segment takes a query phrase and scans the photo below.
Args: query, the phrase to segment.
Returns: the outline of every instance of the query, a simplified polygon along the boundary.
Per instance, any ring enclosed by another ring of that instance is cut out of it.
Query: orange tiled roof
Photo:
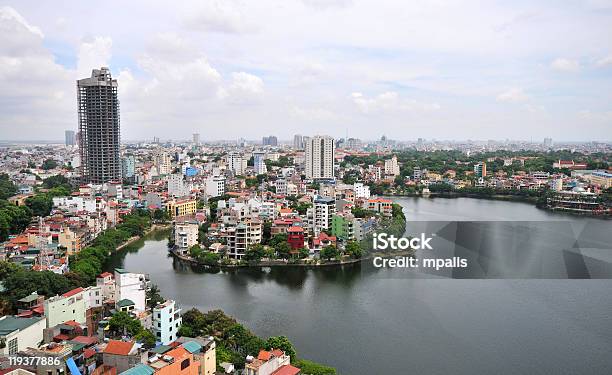
[[[271,352],[263,350],[260,350],[260,351],[257,358],[258,359],[262,361],[268,361],[271,357]]]
[[[109,354],[120,355],[124,355],[124,356],[129,354],[134,344],[132,341],[126,341],[110,340],[108,344],[104,350],[104,353]]]

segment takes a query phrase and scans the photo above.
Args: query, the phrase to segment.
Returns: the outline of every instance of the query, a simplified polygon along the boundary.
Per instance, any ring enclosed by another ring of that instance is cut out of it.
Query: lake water
[[[289,337],[302,357],[334,366],[342,374],[601,374],[612,374],[612,279],[499,279],[457,279],[403,270],[382,270],[373,268],[370,262],[339,268],[306,269],[297,267],[250,269],[211,273],[194,270],[167,256],[166,233],[156,233],[115,255],[107,267],[123,267],[130,271],[149,273],[153,283],[159,286],[163,295],[176,300],[186,309],[194,306],[203,310],[219,308],[238,319],[260,336],[285,335]],[[408,232],[429,221],[473,220],[520,221],[563,221],[582,228],[609,226],[609,222],[564,216],[543,211],[524,203],[468,199],[436,199],[398,198],[409,220],[422,223],[409,223]],[[604,264],[609,254],[594,254]]]

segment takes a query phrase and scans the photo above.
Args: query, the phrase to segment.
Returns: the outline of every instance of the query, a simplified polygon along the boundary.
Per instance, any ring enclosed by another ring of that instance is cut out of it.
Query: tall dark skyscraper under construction
[[[121,176],[120,147],[120,126],[119,103],[117,92],[118,85],[116,80],[112,79],[110,71],[106,66],[99,69],[94,69],[90,78],[81,79],[77,81],[77,97],[80,139],[81,175],[84,183],[100,184],[113,180],[119,180]]]

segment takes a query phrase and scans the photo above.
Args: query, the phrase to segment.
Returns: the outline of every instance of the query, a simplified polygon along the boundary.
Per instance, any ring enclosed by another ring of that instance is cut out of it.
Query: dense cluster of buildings
[[[65,145],[18,145],[0,149],[0,173],[5,173],[19,191],[7,200],[15,206],[25,206],[28,198],[44,192],[43,181],[53,176],[63,176],[75,187],[69,195],[53,197],[50,216],[34,218],[22,233],[14,233],[0,246],[0,258],[34,271],[48,270],[60,274],[70,271],[69,257],[80,252],[105,230],[114,227],[135,209],[149,210],[154,220],[173,222],[172,240],[176,255],[190,257],[196,245],[230,263],[240,262],[252,248],[282,234],[290,253],[317,262],[323,249],[332,246],[342,251],[350,241],[362,241],[393,214],[392,200],[372,194],[371,186],[386,185],[391,193],[406,186],[420,187],[423,192],[442,182],[456,189],[471,187],[525,190],[549,189],[556,193],[549,203],[559,209],[597,211],[596,197],[612,185],[612,174],[606,170],[587,170],[587,164],[561,159],[552,164],[553,172],[520,170],[510,175],[502,170],[492,171],[488,164],[524,165],[531,157],[489,158],[467,165],[461,176],[452,168],[439,173],[417,165],[407,174],[394,152],[409,147],[424,150],[449,150],[449,143],[421,140],[409,145],[382,137],[376,142],[364,142],[356,138],[338,139],[323,135],[295,135],[291,144],[281,144],[276,136],[265,136],[261,142],[203,142],[197,132],[190,142],[162,142],[158,140],[123,145],[120,140],[118,86],[107,68],[93,70],[91,77],[77,81],[78,131],[65,131]],[[5,359],[11,356],[60,358],[59,365],[54,362],[41,366],[16,366],[38,374],[61,373],[67,368],[85,374],[214,374],[220,366],[227,374],[236,370],[228,363],[217,366],[213,338],[191,338],[177,337],[182,320],[180,307],[172,299],[147,307],[148,276],[117,269],[98,275],[95,285],[54,296],[30,295],[17,301],[18,313],[0,318],[0,356]],[[294,375],[300,372],[282,350],[261,351],[257,357],[246,357],[245,375]],[[131,338],[109,337],[109,321],[116,312],[128,313],[155,336],[156,346],[150,350]],[[451,145],[468,153],[494,150],[510,143],[484,142]],[[375,154],[378,161],[370,165],[344,163],[346,156],[367,156]],[[551,138],[538,147],[547,150],[554,148]],[[593,149],[609,149],[608,145],[590,144]],[[355,177],[351,183],[343,182],[348,175]],[[13,366],[0,361],[1,368]]]
[[[211,338],[178,338],[178,330],[181,324],[181,310],[173,300],[167,300],[151,308],[147,307],[147,292],[149,282],[148,275],[128,272],[122,269],[115,269],[114,274],[105,271],[97,277],[95,285],[85,288],[76,288],[61,295],[45,296],[34,293],[17,301],[17,314],[0,317],[0,369],[20,368],[38,374],[59,374],[75,368],[82,374],[139,374],[131,368],[146,366],[148,374],[214,374],[216,370],[215,357],[215,341]],[[117,312],[124,312],[140,322],[143,328],[153,331],[157,346],[148,350],[142,344],[130,339],[123,340],[115,334],[109,335],[110,318]],[[35,357],[44,357],[51,359],[41,363],[27,359]]]

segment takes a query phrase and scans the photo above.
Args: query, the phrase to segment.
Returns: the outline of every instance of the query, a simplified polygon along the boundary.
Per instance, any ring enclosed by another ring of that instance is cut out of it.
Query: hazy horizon
[[[612,0],[509,2],[438,1],[358,0],[219,1],[215,0],[178,2],[169,6],[162,2],[106,2],[103,8],[85,2],[67,1],[63,3],[28,1],[0,1],[0,140],[22,141],[32,139],[62,142],[64,131],[77,129],[76,80],[90,76],[92,69],[108,65],[119,86],[122,139],[190,139],[193,132],[200,132],[202,140],[260,139],[267,134],[290,141],[294,134],[328,134],[337,138],[348,136],[365,140],[377,139],[382,135],[405,142],[419,138],[445,140],[520,140],[540,142],[547,136],[558,142],[610,142],[612,131]]]

